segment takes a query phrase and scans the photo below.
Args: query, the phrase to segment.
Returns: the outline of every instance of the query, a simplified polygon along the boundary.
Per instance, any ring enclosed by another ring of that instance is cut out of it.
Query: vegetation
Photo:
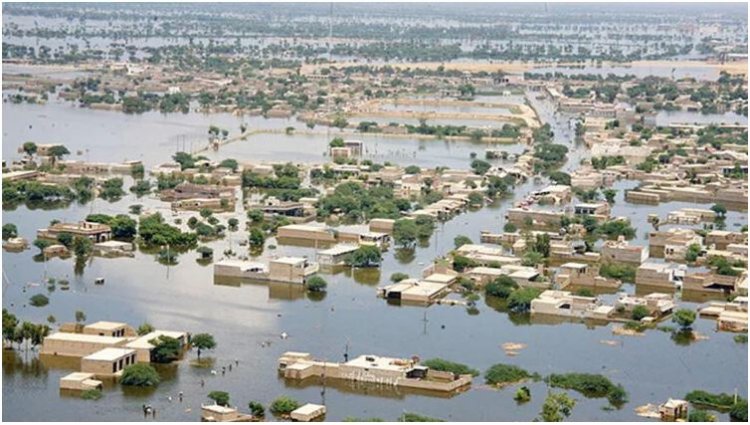
[[[553,374],[548,377],[549,386],[574,390],[588,397],[597,398],[606,397],[613,406],[619,407],[627,402],[627,394],[622,386],[613,384],[609,379],[602,375],[583,373],[569,373],[565,374]]]
[[[411,412],[404,412],[401,416],[399,420],[401,422],[443,422],[443,420]]]
[[[561,422],[570,416],[575,405],[577,402],[565,393],[561,392],[559,393],[549,393],[542,406],[539,419],[544,422]]]
[[[145,335],[154,331],[155,329],[151,324],[147,323],[143,323],[138,327],[136,331],[139,336],[141,336]]]
[[[454,245],[455,249],[457,249],[464,245],[471,244],[473,244],[472,240],[468,237],[464,235],[459,235],[454,238]]]
[[[495,364],[488,369],[485,373],[485,382],[490,385],[497,386],[502,386],[524,381],[535,377],[536,376],[519,367],[507,364]]]
[[[703,410],[696,409],[692,409],[688,415],[688,422],[716,422],[716,417],[708,412]]]
[[[489,295],[505,299],[509,297],[514,291],[518,289],[517,283],[511,278],[507,276],[503,275],[495,279],[491,282],[485,285],[485,291],[487,295]]]
[[[473,376],[479,376],[479,371],[468,366],[464,364],[449,361],[444,359],[439,358],[435,358],[420,362],[425,366],[429,368],[434,370],[439,371],[451,372],[457,375],[470,374]]]
[[[318,275],[314,275],[307,279],[306,286],[308,291],[313,292],[324,292],[328,285],[326,280]]]
[[[18,236],[18,231],[16,225],[11,223],[7,223],[2,226],[2,238],[3,240],[7,240],[11,238],[14,238]]]
[[[396,283],[397,283],[405,279],[408,279],[409,277],[407,274],[399,272],[394,272],[390,277],[391,282]]]
[[[257,401],[250,401],[248,404],[248,408],[249,408],[252,415],[253,416],[257,418],[261,418],[265,417],[265,408],[262,403],[261,403]]]
[[[120,381],[122,385],[129,386],[134,386],[147,387],[159,385],[160,379],[158,372],[150,365],[145,363],[137,363],[124,368]]]
[[[536,288],[528,287],[526,288],[521,288],[512,292],[508,297],[508,308],[513,311],[520,313],[529,311],[531,306],[531,301],[540,295],[542,291]]]
[[[381,251],[377,246],[371,245],[361,245],[358,249],[351,253],[346,259],[346,264],[353,267],[363,268],[370,267],[378,267],[381,263]]]
[[[160,213],[156,213],[147,217],[141,219],[138,228],[138,232],[141,238],[146,245],[155,246],[163,246],[168,245],[174,248],[186,248],[193,247],[197,242],[197,233],[183,232],[179,229],[166,223]]]
[[[518,388],[514,396],[514,400],[519,403],[523,403],[527,402],[531,400],[531,393],[529,388],[525,386],[521,386],[523,387]]]
[[[648,316],[649,316],[650,312],[648,308],[646,306],[642,305],[638,305],[633,308],[633,309],[631,313],[631,319],[637,321],[639,321],[644,318]]]
[[[179,359],[182,349],[181,342],[177,339],[162,335],[148,342],[155,346],[151,353],[152,360],[156,363],[170,363]]]
[[[97,400],[103,397],[101,390],[97,389],[88,389],[81,392],[80,397],[85,400]]]
[[[212,335],[207,333],[199,333],[192,336],[190,343],[193,347],[197,348],[197,355],[199,359],[201,354],[202,350],[210,350],[216,347],[217,345]]]
[[[696,318],[696,314],[693,310],[685,309],[679,309],[674,312],[672,317],[672,321],[681,327],[683,331],[689,330]]]
[[[221,406],[229,406],[230,396],[228,392],[222,391],[210,391],[207,397],[212,400],[217,404]]]
[[[29,304],[32,306],[37,307],[41,307],[45,306],[49,304],[49,298],[46,296],[42,294],[36,294],[32,296],[31,296],[29,300]]]
[[[280,416],[285,415],[289,415],[293,411],[300,407],[300,403],[298,401],[287,396],[280,396],[273,401],[270,407],[270,411],[275,415]]]

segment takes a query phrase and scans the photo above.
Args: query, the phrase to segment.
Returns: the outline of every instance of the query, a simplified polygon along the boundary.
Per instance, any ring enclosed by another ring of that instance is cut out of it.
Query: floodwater
[[[304,402],[326,403],[329,420],[340,420],[348,416],[375,417],[394,420],[406,410],[449,420],[480,421],[532,420],[539,412],[547,390],[543,381],[529,384],[533,400],[520,406],[512,400],[517,385],[494,391],[484,386],[478,377],[470,390],[450,398],[432,397],[389,388],[328,383],[324,386],[288,384],[276,374],[276,360],[284,351],[304,351],[330,361],[342,361],[347,346],[351,356],[370,353],[388,356],[440,357],[468,364],[483,371],[496,363],[510,363],[541,374],[573,372],[602,373],[626,388],[631,401],[619,410],[606,409],[607,401],[574,394],[578,401],[570,420],[611,421],[639,420],[632,409],[647,403],[659,403],[694,389],[732,393],[736,388],[747,397],[747,345],[734,343],[731,333],[716,333],[713,320],[697,319],[696,330],[710,339],[679,346],[664,332],[650,331],[640,337],[614,336],[611,325],[591,327],[578,323],[541,324],[507,314],[490,299],[478,302],[479,314],[470,315],[464,307],[437,305],[427,308],[390,305],[374,295],[395,271],[417,275],[429,262],[453,248],[453,237],[463,234],[478,242],[480,230],[502,230],[505,210],[517,199],[545,183],[519,185],[513,198],[458,216],[439,227],[428,243],[411,252],[390,248],[381,269],[324,275],[330,285],[324,298],[312,299],[291,286],[254,284],[228,285],[214,282],[211,266],[198,265],[196,252],[181,253],[178,266],[167,267],[156,262],[152,254],[137,252],[135,258],[110,259],[92,258],[78,276],[74,271],[75,259],[35,262],[36,248],[19,253],[3,252],[3,306],[24,320],[43,322],[52,314],[61,322],[73,321],[75,310],[85,311],[89,321],[108,320],[139,324],[147,320],[158,328],[213,333],[219,346],[203,356],[213,358],[216,371],[238,359],[240,365],[223,376],[193,365],[194,351],[177,364],[159,369],[164,381],[153,391],[132,391],[116,385],[106,389],[102,400],[86,401],[58,392],[58,380],[76,366],[38,360],[34,352],[3,352],[3,420],[110,421],[142,420],[142,404],[156,406],[158,420],[197,421],[209,390],[229,391],[232,403],[245,411],[249,399],[268,403],[283,393]],[[4,104],[3,159],[17,158],[16,147],[24,141],[62,142],[92,160],[143,159],[147,166],[166,161],[183,139],[199,143],[211,123],[237,133],[241,118],[230,115],[127,115],[52,104],[44,106]],[[328,136],[290,136],[273,134],[227,144],[211,157],[244,160],[323,161]],[[3,213],[3,223],[17,223],[21,235],[33,241],[36,229],[47,225],[52,219],[77,220],[90,213],[117,213],[136,203],[165,210],[164,204],[150,197],[138,199],[130,193],[115,204],[102,201],[55,210],[30,210],[23,206]],[[369,149],[382,153],[401,149],[416,156],[397,162],[469,167],[471,151],[481,152],[484,146],[469,143],[362,137]],[[568,116],[554,115],[551,106],[535,99],[529,99],[545,122],[551,122],[558,141],[573,149],[564,170],[574,169],[587,152],[573,142]],[[691,204],[671,203],[654,207],[625,204],[620,190],[613,213],[636,220],[639,244],[644,242],[645,216],[656,211],[660,215]],[[37,308],[26,305],[32,294],[48,292],[45,286],[26,286],[30,282],[40,282],[44,276],[70,279],[70,291],[52,291],[48,306]],[[270,239],[263,255],[305,255],[314,259],[315,248],[281,245]],[[227,247],[244,253],[238,242],[246,233],[240,230],[226,239],[209,243],[218,259]],[[529,345],[516,356],[508,358],[499,345],[510,341]],[[286,128],[288,121],[252,118],[249,125]],[[748,222],[746,213],[729,212],[728,228]],[[218,214],[222,222],[243,212]],[[104,285],[92,284],[97,276],[107,279]],[[617,188],[630,187],[634,182],[621,181]],[[186,396],[181,404],[176,397],[180,391]],[[617,345],[603,344],[603,340],[617,341]]]

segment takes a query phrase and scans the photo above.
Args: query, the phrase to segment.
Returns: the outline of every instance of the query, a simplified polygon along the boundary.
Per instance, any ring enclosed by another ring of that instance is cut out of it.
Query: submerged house
[[[44,229],[37,230],[37,238],[56,240],[60,234],[65,233],[90,239],[93,243],[99,243],[111,239],[112,235],[111,227],[108,225],[94,222],[82,221],[77,223],[56,223]]]
[[[301,257],[280,257],[282,258],[272,259],[267,266],[263,263],[238,260],[228,260],[220,261],[214,264],[214,275],[218,276],[271,281],[291,283],[304,284],[308,277],[318,272],[319,268],[317,263],[311,262],[305,258]]]
[[[362,355],[352,360],[341,363],[326,362],[313,359],[310,353],[286,352],[278,360],[278,371],[285,379],[302,380],[307,378],[325,376],[326,379],[337,379],[415,389],[428,390],[439,392],[455,392],[470,385],[472,381],[472,374],[458,375],[451,372],[436,371],[420,364],[416,358],[407,359],[384,357],[373,355]]]

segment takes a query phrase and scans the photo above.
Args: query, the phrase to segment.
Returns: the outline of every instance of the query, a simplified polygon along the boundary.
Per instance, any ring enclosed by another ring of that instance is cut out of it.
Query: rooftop
[[[88,328],[90,329],[105,330],[116,330],[128,325],[120,322],[98,321],[99,322],[92,323],[88,325],[84,326],[84,329]]]
[[[83,359],[87,360],[96,361],[115,361],[121,358],[129,355],[135,352],[133,349],[117,348],[105,348],[83,358]]]
[[[45,340],[53,340],[77,342],[93,343],[113,345],[126,341],[126,338],[94,335],[63,332],[57,332],[46,337]]]

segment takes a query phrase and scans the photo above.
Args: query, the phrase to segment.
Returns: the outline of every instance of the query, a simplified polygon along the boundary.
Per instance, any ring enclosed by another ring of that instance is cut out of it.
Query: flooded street
[[[79,276],[74,271],[74,260],[51,259],[44,264],[35,261],[36,248],[18,253],[3,252],[3,307],[10,307],[23,319],[42,323],[51,314],[60,322],[73,321],[75,310],[84,311],[89,321],[108,320],[138,325],[146,321],[159,328],[213,333],[219,347],[203,356],[213,358],[213,370],[238,360],[240,364],[224,376],[211,374],[212,368],[195,366],[196,352],[189,352],[184,360],[159,369],[163,381],[155,391],[131,391],[115,385],[95,404],[59,393],[58,380],[78,366],[39,361],[34,353],[7,351],[3,353],[3,400],[6,406],[24,406],[3,411],[3,420],[122,421],[141,420],[143,403],[158,408],[158,420],[197,421],[208,390],[229,391],[233,403],[244,409],[251,399],[267,404],[280,395],[287,394],[301,401],[327,405],[327,420],[341,420],[348,416],[395,419],[405,411],[426,413],[437,418],[468,421],[529,420],[539,412],[548,387],[541,381],[529,384],[533,400],[519,406],[513,399],[516,385],[498,391],[484,386],[477,377],[471,389],[448,400],[387,387],[356,384],[295,385],[276,376],[277,358],[286,351],[301,351],[329,361],[343,361],[345,353],[408,357],[439,357],[466,364],[483,371],[496,363],[510,363],[540,374],[575,372],[599,373],[624,386],[631,401],[620,409],[609,409],[606,399],[588,399],[576,393],[578,403],[569,420],[606,421],[637,421],[634,407],[682,396],[692,388],[721,393],[737,387],[744,397],[747,378],[747,345],[734,343],[731,333],[716,333],[714,320],[698,319],[694,329],[709,338],[681,346],[667,334],[653,329],[638,337],[612,335],[612,325],[589,327],[582,323],[533,323],[506,313],[494,300],[480,300],[477,315],[460,306],[434,305],[429,308],[391,305],[376,296],[376,286],[385,284],[394,271],[416,275],[434,260],[452,250],[454,237],[465,234],[478,243],[480,230],[501,231],[506,209],[529,192],[549,183],[529,181],[516,187],[514,196],[441,223],[426,246],[419,246],[412,252],[389,248],[380,270],[354,270],[325,276],[330,285],[323,299],[313,298],[293,286],[252,284],[233,286],[214,282],[212,265],[199,265],[195,251],[179,255],[179,266],[160,265],[151,254],[137,252],[134,258],[109,259],[93,257]],[[137,115],[82,109],[54,102],[44,106],[3,104],[3,159],[17,158],[16,148],[25,141],[62,142],[74,153],[70,158],[97,161],[143,160],[146,169],[169,160],[174,151],[204,146],[209,124],[228,129],[232,138],[244,122],[252,129],[304,128],[304,123],[291,120],[239,117],[229,114],[161,114],[154,112]],[[482,158],[488,144],[351,135],[364,141],[367,158],[405,165],[469,168],[471,152]],[[321,127],[318,134],[259,134],[205,153],[211,159],[234,158],[243,161],[287,161],[322,164],[329,137]],[[23,206],[3,212],[3,223],[16,223],[20,234],[32,240],[36,231],[54,219],[74,222],[91,213],[115,214],[136,203],[167,209],[154,196],[138,199],[130,192],[115,204],[99,199],[87,205],[72,204],[67,210],[30,210]],[[543,122],[551,123],[556,142],[571,148],[563,171],[575,170],[588,151],[574,141],[569,116],[555,114],[551,103],[527,96]],[[624,203],[623,190],[637,183],[620,180],[613,216],[628,216],[638,231],[636,242],[644,245],[648,213],[665,214],[694,204],[672,202],[653,207]],[[70,291],[52,291],[49,305],[39,308],[27,305],[30,295],[47,292],[46,286],[26,286],[45,277],[70,279]],[[281,245],[268,239],[263,256],[291,254],[315,258],[315,248]],[[247,236],[242,229],[208,245],[218,254]],[[728,212],[727,229],[747,224],[747,212]],[[529,345],[515,357],[506,356],[500,345],[511,341]],[[525,145],[500,145],[492,147],[520,154]],[[218,214],[218,218],[244,217],[244,212]],[[106,278],[105,285],[93,285],[97,276]],[[176,397],[180,391],[186,396],[181,404]]]

